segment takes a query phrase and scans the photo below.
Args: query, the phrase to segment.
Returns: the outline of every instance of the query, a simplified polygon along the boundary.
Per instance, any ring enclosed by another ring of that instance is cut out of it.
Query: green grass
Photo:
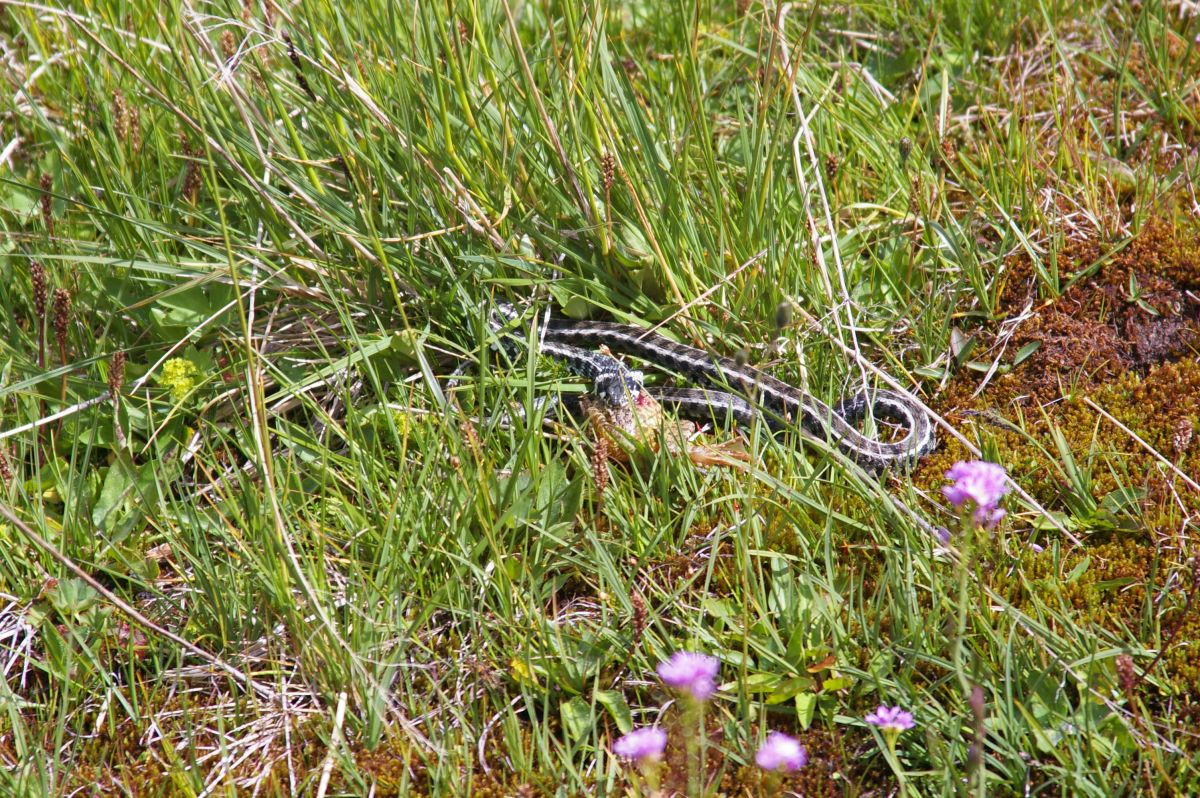
[[[1143,231],[1184,224],[1195,211],[1199,23],[1172,4],[907,2],[836,5],[491,3],[168,4],[94,0],[71,4],[5,3],[0,20],[0,296],[6,321],[0,347],[0,503],[14,517],[0,526],[0,793],[19,795],[628,795],[633,783],[610,743],[632,727],[657,722],[672,732],[667,784],[685,785],[679,712],[652,674],[657,662],[681,648],[720,656],[723,690],[706,711],[710,795],[772,794],[753,768],[753,752],[770,728],[799,735],[812,761],[789,785],[805,795],[1172,795],[1199,790],[1194,613],[1197,496],[1122,431],[1079,410],[1079,395],[1094,396],[1185,471],[1199,461],[1180,430],[1200,420],[1185,386],[1195,345],[1177,365],[1052,370],[1049,336],[1023,344],[1018,286],[1038,313],[1122,263],[1142,276],[1123,302],[1153,306],[1157,263],[1195,268],[1186,231],[1154,250]],[[830,401],[885,373],[922,397],[967,436],[911,472],[874,477],[791,439],[749,429],[747,467],[705,469],[665,452],[596,467],[587,435],[547,433],[534,401],[571,379],[547,362],[505,364],[491,349],[485,319],[491,301],[533,299],[570,316],[606,316],[735,353]],[[963,532],[937,486],[968,443],[1009,468],[1021,489],[997,533]],[[862,718],[880,703],[910,708],[918,722],[891,754]],[[1034,363],[1062,390],[1031,405],[1007,402]],[[1140,422],[1154,389],[1173,397],[1172,427]],[[35,262],[56,296],[39,316]],[[107,398],[116,353],[128,357],[117,398]],[[793,305],[790,324],[775,326],[780,303]],[[954,529],[948,549],[927,530]]]

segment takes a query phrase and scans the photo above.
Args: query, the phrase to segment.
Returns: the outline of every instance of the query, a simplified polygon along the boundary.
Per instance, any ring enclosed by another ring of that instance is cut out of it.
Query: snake
[[[670,340],[657,332],[621,323],[547,317],[539,322],[537,351],[563,363],[568,370],[592,382],[595,401],[615,409],[651,400],[672,408],[681,417],[699,421],[727,418],[747,427],[760,421],[773,431],[798,427],[812,437],[828,441],[864,468],[885,469],[909,464],[931,451],[937,444],[932,419],[920,403],[899,392],[881,389],[857,393],[830,405],[800,389],[737,360]],[[610,353],[625,355],[671,372],[704,387],[695,388],[645,386],[643,372],[632,369]],[[506,348],[520,345],[512,330],[522,315],[512,304],[497,302],[488,322]],[[869,413],[896,421],[908,431],[899,441],[885,441],[867,436],[854,425]]]

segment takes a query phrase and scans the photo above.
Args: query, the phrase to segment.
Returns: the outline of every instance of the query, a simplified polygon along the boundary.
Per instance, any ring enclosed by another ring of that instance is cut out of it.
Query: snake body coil
[[[810,435],[830,441],[851,458],[868,467],[885,468],[917,459],[937,445],[930,417],[919,404],[898,393],[884,389],[848,397],[834,407],[751,366],[670,340],[661,335],[632,326],[600,321],[578,321],[550,318],[538,327],[540,351],[564,362],[571,369],[593,381],[598,397],[616,406],[646,392],[662,404],[673,406],[679,414],[696,420],[730,417],[747,426],[759,418],[775,430],[799,424]],[[641,376],[614,358],[593,350],[600,347],[639,359],[709,387],[704,389],[648,388],[642,385]],[[869,412],[900,422],[909,432],[902,440],[886,442],[866,436],[853,425]],[[520,314],[510,305],[500,305],[492,326],[501,331]]]

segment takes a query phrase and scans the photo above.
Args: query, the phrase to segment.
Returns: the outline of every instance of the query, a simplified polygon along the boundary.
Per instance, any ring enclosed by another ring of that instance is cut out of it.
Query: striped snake
[[[885,468],[912,461],[931,451],[936,444],[933,425],[926,411],[914,401],[894,391],[877,390],[848,397],[833,407],[799,389],[745,364],[670,340],[661,335],[633,326],[607,322],[548,318],[539,325],[539,351],[563,362],[571,371],[593,382],[593,396],[601,403],[618,408],[650,398],[674,409],[682,417],[704,421],[729,417],[746,426],[760,419],[772,429],[787,429],[797,424],[809,435],[832,442],[841,451],[864,467]],[[603,347],[611,352],[631,356],[708,387],[696,389],[646,387],[641,372],[631,370],[618,359],[595,349]],[[866,436],[853,425],[869,412],[901,423],[909,432],[900,441],[886,442]],[[498,303],[489,323],[506,347],[515,346],[514,325],[521,315],[512,305]]]

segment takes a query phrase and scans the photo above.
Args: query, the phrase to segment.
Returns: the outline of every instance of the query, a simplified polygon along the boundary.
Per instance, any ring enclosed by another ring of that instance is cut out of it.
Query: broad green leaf
[[[595,700],[606,709],[621,732],[626,733],[632,730],[633,724],[631,712],[623,694],[614,690],[598,690],[594,692]]]
[[[572,740],[577,742],[588,735],[593,724],[593,715],[591,706],[580,697],[574,697],[560,704],[560,712],[564,727]]]
[[[810,727],[818,704],[818,696],[810,692],[803,692],[796,695],[794,700],[798,719],[803,729],[807,729]]]

